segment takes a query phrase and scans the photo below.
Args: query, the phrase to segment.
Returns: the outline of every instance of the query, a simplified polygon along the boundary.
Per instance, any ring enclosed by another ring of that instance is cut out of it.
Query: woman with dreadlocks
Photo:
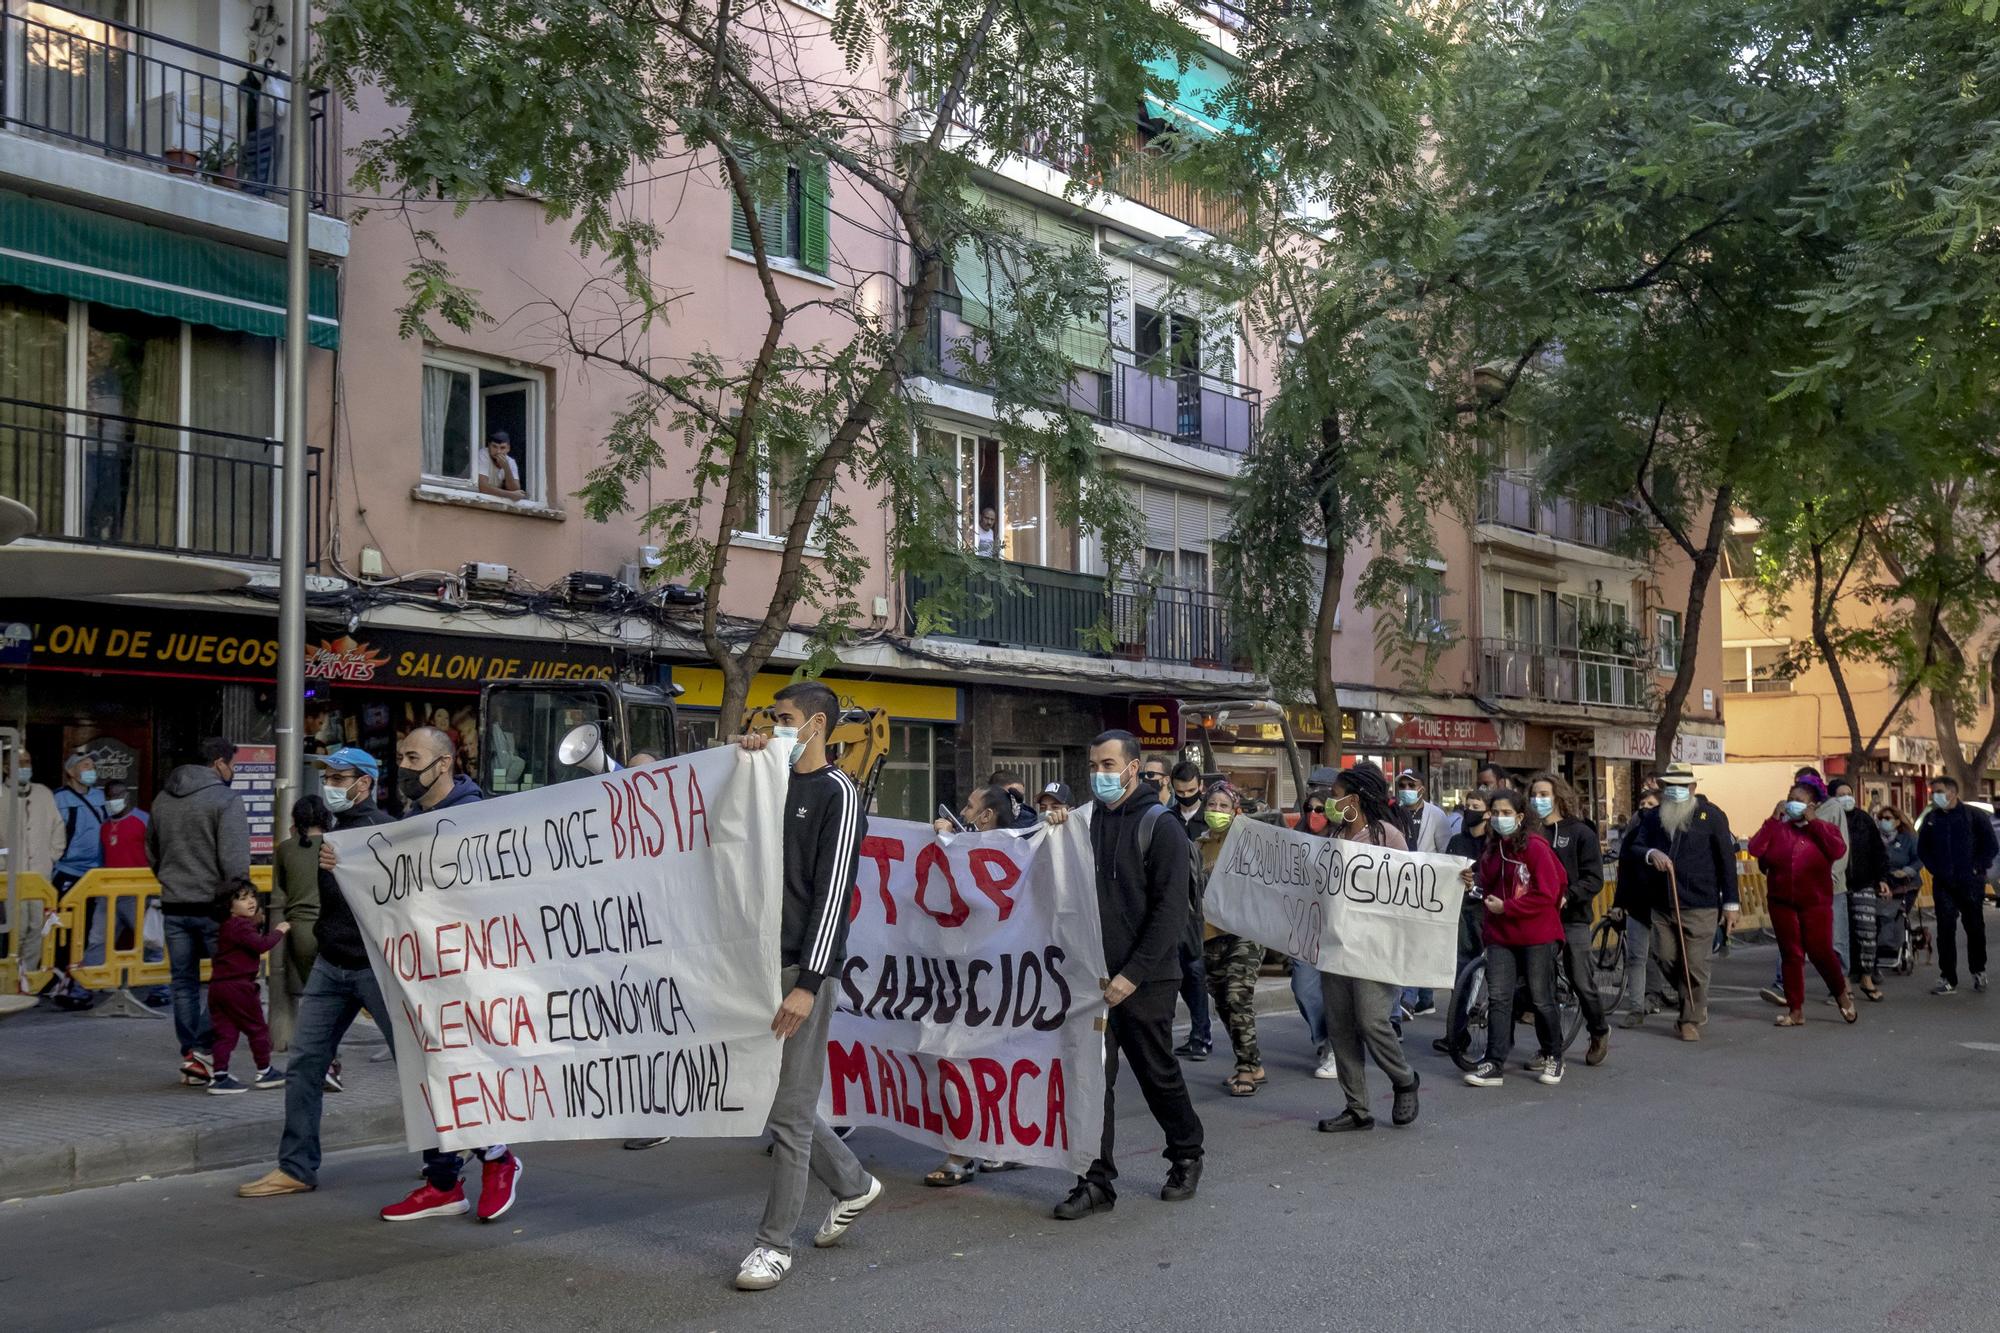
[[[1364,1045],[1391,1082],[1394,1093],[1392,1124],[1405,1127],[1418,1116],[1418,1078],[1405,1058],[1391,1018],[1403,990],[1400,984],[1324,972],[1320,973],[1327,1029],[1346,1106],[1340,1115],[1319,1121],[1318,1130],[1333,1133],[1372,1129],[1376,1120],[1369,1108],[1363,1060]],[[1336,776],[1326,808],[1341,840],[1404,851],[1408,846],[1393,820],[1387,777],[1379,767],[1363,760]]]

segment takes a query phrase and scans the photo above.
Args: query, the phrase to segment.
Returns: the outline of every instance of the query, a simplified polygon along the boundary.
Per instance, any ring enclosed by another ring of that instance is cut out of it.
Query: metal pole
[[[4,781],[8,806],[9,845],[6,850],[6,891],[8,935],[8,957],[16,963],[12,970],[0,966],[0,977],[5,977],[7,984],[17,990],[21,979],[30,969],[31,964],[25,953],[25,932],[18,880],[20,859],[25,853],[28,841],[23,823],[25,808],[15,775],[19,762],[20,733],[12,728],[0,728],[0,781]]]
[[[301,781],[304,700],[305,588],[308,519],[306,478],[307,362],[309,346],[309,221],[310,151],[309,58],[310,0],[292,0],[288,27],[289,79],[286,132],[288,226],[282,498],[277,725],[278,756],[272,817],[274,837],[283,828]]]

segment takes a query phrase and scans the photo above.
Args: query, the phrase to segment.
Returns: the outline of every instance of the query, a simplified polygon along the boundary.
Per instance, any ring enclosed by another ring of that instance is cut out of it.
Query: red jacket
[[[254,919],[232,915],[223,920],[219,930],[218,945],[211,962],[211,981],[231,981],[254,980],[261,969],[262,958],[285,937],[277,932],[259,932]]]
[[[1836,824],[1810,817],[1801,825],[1774,816],[1767,819],[1747,845],[1749,853],[1767,868],[1767,897],[1800,907],[1822,902],[1830,904],[1833,894],[1831,879],[1833,865],[1846,851],[1845,839]]]
[[[1490,839],[1477,864],[1476,880],[1486,899],[1498,899],[1503,905],[1497,912],[1467,903],[1467,909],[1482,912],[1485,942],[1519,947],[1560,942],[1565,937],[1559,909],[1568,877],[1557,855],[1545,839],[1528,834],[1506,843]]]

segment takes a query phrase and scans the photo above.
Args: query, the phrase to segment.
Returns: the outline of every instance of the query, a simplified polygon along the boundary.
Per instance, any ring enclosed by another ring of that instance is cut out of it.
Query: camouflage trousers
[[[1204,952],[1208,990],[1230,1038],[1237,1070],[1251,1070],[1261,1067],[1255,1012],[1255,994],[1258,971],[1266,949],[1259,943],[1224,933],[1205,941]]]

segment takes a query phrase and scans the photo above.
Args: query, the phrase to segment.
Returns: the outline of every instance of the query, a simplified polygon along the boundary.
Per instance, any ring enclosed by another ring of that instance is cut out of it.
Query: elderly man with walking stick
[[[1694,772],[1686,763],[1675,763],[1660,777],[1663,802],[1658,809],[1642,813],[1632,834],[1648,865],[1670,875],[1667,910],[1656,910],[1652,917],[1653,949],[1666,975],[1679,975],[1683,980],[1676,1034],[1684,1041],[1698,1041],[1707,1018],[1710,945],[1720,916],[1726,929],[1733,930],[1740,910],[1734,841],[1724,811],[1696,793]]]

